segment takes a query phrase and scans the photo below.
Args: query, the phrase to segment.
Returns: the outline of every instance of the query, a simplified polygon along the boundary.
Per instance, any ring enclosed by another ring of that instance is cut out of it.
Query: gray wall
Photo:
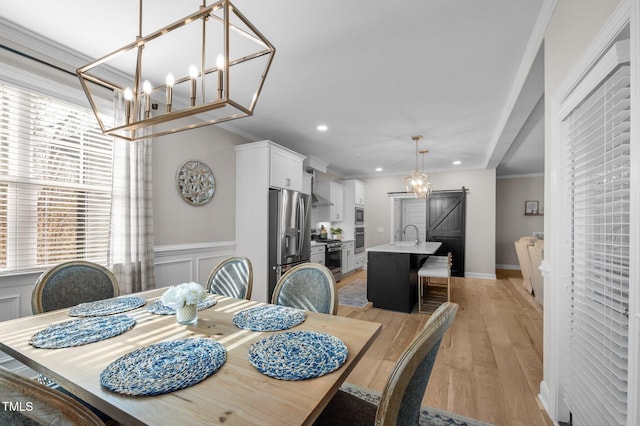
[[[487,278],[495,277],[496,201],[496,185],[495,170],[461,170],[455,172],[430,174],[430,180],[435,190],[456,189],[467,188],[466,228],[465,275]],[[390,242],[391,212],[390,201],[387,192],[400,192],[405,190],[404,176],[386,176],[377,178],[360,179],[365,183],[366,211],[365,218],[366,238],[365,242],[366,248]]]
[[[543,216],[524,216],[524,205],[526,200],[538,200],[540,212],[544,212],[544,176],[528,177],[500,178],[496,179],[496,268],[519,269],[519,262],[515,251],[514,242],[522,236],[533,236],[533,232],[543,232],[544,223]]]
[[[153,194],[154,216],[154,242],[155,246],[179,244],[205,243],[235,240],[235,155],[234,146],[249,141],[214,125],[162,137],[153,140]],[[176,187],[175,178],[178,167],[186,160],[198,160],[207,164],[212,170],[216,183],[216,189],[211,202],[203,206],[193,206],[185,202],[179,195]]]

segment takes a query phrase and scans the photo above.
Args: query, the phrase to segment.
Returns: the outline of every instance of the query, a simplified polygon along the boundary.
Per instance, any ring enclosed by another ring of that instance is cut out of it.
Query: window
[[[112,139],[103,136],[91,111],[17,88],[0,81],[0,272],[4,273],[46,267],[68,260],[81,259],[106,264],[109,244],[112,168]]]
[[[564,120],[564,126],[568,139],[567,167],[570,192],[571,246],[571,268],[568,353],[570,358],[567,390],[565,396],[575,424],[626,424],[628,375],[629,289],[630,164],[630,69],[628,61],[628,43],[621,42],[610,50],[585,80],[587,82],[579,93],[587,95],[574,100],[574,106]]]

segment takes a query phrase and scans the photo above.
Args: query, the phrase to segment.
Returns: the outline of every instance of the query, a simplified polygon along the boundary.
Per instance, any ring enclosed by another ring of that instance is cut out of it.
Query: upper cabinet
[[[312,175],[311,173],[303,172],[303,188],[302,193],[311,195],[312,190]]]
[[[348,180],[342,180],[341,182],[344,188],[344,222],[341,227],[343,231],[343,239],[348,240],[355,239],[355,207],[363,207],[365,202],[365,187],[363,182],[355,179],[350,179]]]
[[[360,207],[364,206],[365,202],[365,187],[363,182],[359,180],[353,179],[341,181],[344,186],[345,190],[345,208],[353,207],[356,206]]]
[[[303,191],[303,163],[304,157],[291,151],[275,146],[270,146],[270,186],[275,187],[299,191]]]
[[[358,180],[351,180],[347,182],[353,182],[354,190],[354,204],[357,206],[364,206],[365,202],[365,190],[363,182],[362,182]]]
[[[316,183],[316,192],[323,197],[329,200],[332,204],[329,208],[329,216],[328,221],[333,222],[339,222],[344,220],[344,189],[342,184],[332,181],[326,181]]]

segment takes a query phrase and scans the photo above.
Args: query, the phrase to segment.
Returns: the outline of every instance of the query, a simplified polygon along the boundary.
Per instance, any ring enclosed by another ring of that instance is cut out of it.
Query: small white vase
[[[195,324],[197,321],[197,315],[198,311],[197,308],[197,304],[188,304],[176,309],[176,319],[178,323],[182,325],[186,325]]]

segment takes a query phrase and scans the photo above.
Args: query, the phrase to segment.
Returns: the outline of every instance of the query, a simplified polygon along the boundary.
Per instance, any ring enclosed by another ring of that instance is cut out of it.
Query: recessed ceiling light
[[[328,130],[328,126],[323,124],[317,126],[317,130],[323,132]]]
[[[384,168],[378,167],[375,169],[377,172],[381,172],[383,169]]]
[[[452,164],[455,165],[460,165],[461,163],[461,161],[460,160],[456,160],[455,162],[454,160]]]

